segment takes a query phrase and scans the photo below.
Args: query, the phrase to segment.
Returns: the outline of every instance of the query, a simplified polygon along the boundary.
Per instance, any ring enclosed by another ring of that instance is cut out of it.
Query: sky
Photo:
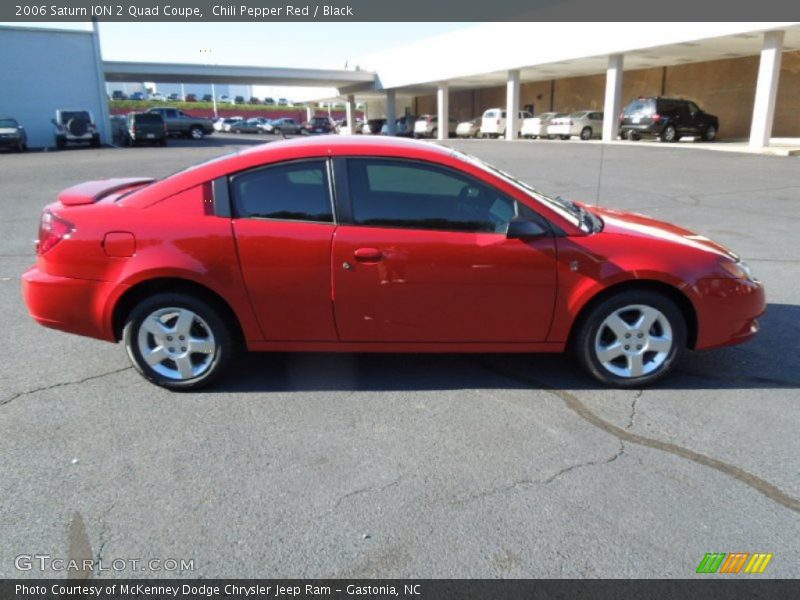
[[[156,62],[173,62],[340,69],[345,67],[354,68],[358,58],[418,40],[469,26],[471,23],[196,23],[106,23],[99,24],[102,56],[106,60]],[[313,95],[313,90],[281,87],[257,86],[254,92],[260,96],[299,98]],[[86,29],[91,27],[84,23],[16,24]]]

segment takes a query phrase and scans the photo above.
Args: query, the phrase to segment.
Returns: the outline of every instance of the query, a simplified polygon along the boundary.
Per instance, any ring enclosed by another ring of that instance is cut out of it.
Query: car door
[[[690,129],[690,133],[697,134],[701,132],[705,124],[705,116],[702,110],[693,102],[690,101],[686,104],[689,115]]]
[[[337,199],[342,217],[334,237],[332,255],[335,317],[340,340],[350,342],[532,342],[545,340],[551,321],[556,290],[555,243],[549,235],[527,240],[506,238],[508,223],[517,216],[537,220],[537,215],[529,208],[473,177],[435,164],[401,159],[375,158],[350,158],[336,161]],[[346,180],[347,191],[342,193],[338,182]]]
[[[313,159],[280,163],[258,168],[231,176],[229,185],[233,215],[233,228],[242,272],[251,303],[265,337],[268,341],[333,341],[337,340],[331,302],[331,242],[335,228],[331,198],[327,159]]]

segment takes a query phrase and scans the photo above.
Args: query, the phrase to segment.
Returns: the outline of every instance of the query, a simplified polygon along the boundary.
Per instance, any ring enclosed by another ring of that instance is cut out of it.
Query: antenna
[[[604,152],[606,144],[601,137],[601,144],[600,161],[596,189],[595,207],[599,206],[602,180],[602,176],[604,164]]]

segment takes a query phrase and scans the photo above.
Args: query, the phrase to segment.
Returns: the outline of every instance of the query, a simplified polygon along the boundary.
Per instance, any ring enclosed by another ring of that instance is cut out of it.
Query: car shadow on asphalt
[[[206,391],[211,392],[348,391],[425,391],[470,389],[523,389],[546,388],[578,390],[604,389],[581,370],[575,359],[570,354],[385,354],[318,353],[250,353],[245,355],[223,380]],[[797,363],[797,341],[800,337],[800,305],[770,304],[761,321],[761,330],[754,339],[743,345],[701,352],[688,352],[674,373],[652,386],[659,389],[749,389],[800,388],[800,376]]]

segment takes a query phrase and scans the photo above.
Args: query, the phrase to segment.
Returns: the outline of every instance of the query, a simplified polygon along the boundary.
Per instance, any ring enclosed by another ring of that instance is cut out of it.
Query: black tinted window
[[[516,203],[496,190],[473,179],[440,167],[416,162],[386,159],[348,159],[348,172],[354,220],[355,224],[404,228],[504,233],[517,212]]]
[[[151,113],[145,113],[141,114],[137,114],[133,116],[133,120],[137,123],[144,124],[159,124],[163,123],[162,115]]]
[[[309,161],[272,166],[234,176],[232,180],[232,190],[237,216],[244,217],[331,222],[333,218],[330,198],[326,165],[324,161]]]

